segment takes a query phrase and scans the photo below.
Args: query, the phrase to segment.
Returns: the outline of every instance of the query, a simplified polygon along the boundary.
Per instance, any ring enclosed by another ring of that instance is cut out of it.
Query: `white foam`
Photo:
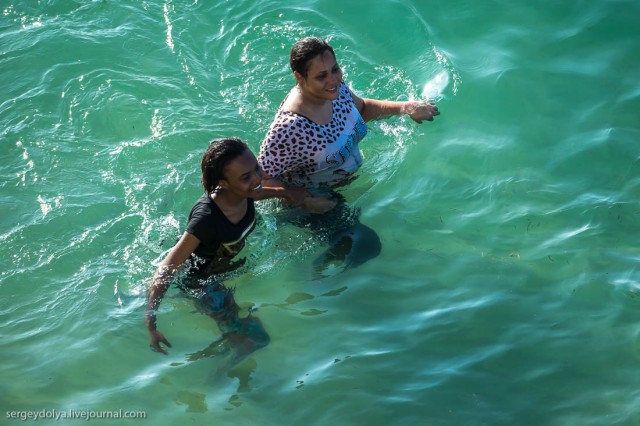
[[[449,84],[450,79],[448,74],[446,71],[442,71],[433,78],[425,83],[423,87],[422,93],[422,97],[426,99],[438,99],[443,97],[443,92]]]

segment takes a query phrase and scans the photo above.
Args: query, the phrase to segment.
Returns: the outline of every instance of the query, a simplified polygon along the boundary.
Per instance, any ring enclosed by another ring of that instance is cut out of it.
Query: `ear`
[[[223,189],[228,189],[229,184],[228,184],[227,180],[223,179],[219,179],[218,184],[217,186]]]
[[[294,77],[295,77],[298,84],[298,85],[302,86],[304,81],[304,77],[297,71],[293,71]]]

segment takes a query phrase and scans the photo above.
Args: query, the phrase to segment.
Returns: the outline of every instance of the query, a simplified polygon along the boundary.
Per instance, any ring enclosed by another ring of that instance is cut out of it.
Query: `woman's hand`
[[[407,114],[411,119],[420,124],[424,120],[433,121],[435,116],[439,115],[440,113],[437,106],[433,102],[426,103],[418,101],[412,101],[406,102],[403,106],[403,113]]]
[[[168,354],[166,350],[159,344],[162,343],[168,347],[173,347],[170,343],[160,331],[156,330],[149,330],[150,342],[150,346],[153,351],[162,353],[166,355]]]

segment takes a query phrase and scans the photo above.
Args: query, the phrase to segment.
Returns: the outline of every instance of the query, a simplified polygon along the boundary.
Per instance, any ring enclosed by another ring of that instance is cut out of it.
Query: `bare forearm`
[[[310,196],[309,192],[305,189],[300,187],[290,187],[286,185],[278,179],[270,177],[263,179],[262,188],[258,191],[256,191],[257,195],[254,199],[257,200],[261,200],[271,198],[282,198],[286,203],[296,205],[301,204],[306,197]]]
[[[149,291],[149,299],[145,316],[145,320],[147,324],[147,328],[151,331],[156,330],[156,313],[165,294],[169,286],[169,284],[165,282],[155,282],[155,279],[154,282]]]
[[[420,123],[424,120],[433,121],[433,117],[439,114],[438,108],[432,103],[427,103],[420,101],[392,101],[369,99],[362,99],[361,114],[365,122],[401,115],[407,115],[413,120]]]
[[[286,187],[283,183],[276,179],[263,180],[261,189],[255,192],[255,194],[252,198],[255,200],[261,200],[273,198],[289,198],[290,189]]]
[[[265,195],[264,197],[258,198],[254,197],[254,199],[263,199],[275,197],[281,198],[285,204],[304,208],[313,213],[325,213],[335,207],[336,201],[323,197],[315,197],[303,187],[287,187],[282,182],[277,179],[269,177],[263,180],[262,189]],[[271,196],[265,196],[271,194]]]
[[[392,101],[384,101],[372,99],[363,99],[362,116],[365,122],[387,118],[396,115],[400,115],[404,113],[403,107],[406,102]]]

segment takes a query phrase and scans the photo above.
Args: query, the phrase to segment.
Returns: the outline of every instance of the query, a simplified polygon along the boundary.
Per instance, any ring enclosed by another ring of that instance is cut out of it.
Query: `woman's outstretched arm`
[[[407,115],[413,120],[420,124],[424,120],[429,121],[433,121],[434,117],[440,114],[437,106],[433,103],[426,103],[422,101],[392,101],[361,98],[354,94],[352,94],[353,101],[365,122],[386,118],[397,115]]]

